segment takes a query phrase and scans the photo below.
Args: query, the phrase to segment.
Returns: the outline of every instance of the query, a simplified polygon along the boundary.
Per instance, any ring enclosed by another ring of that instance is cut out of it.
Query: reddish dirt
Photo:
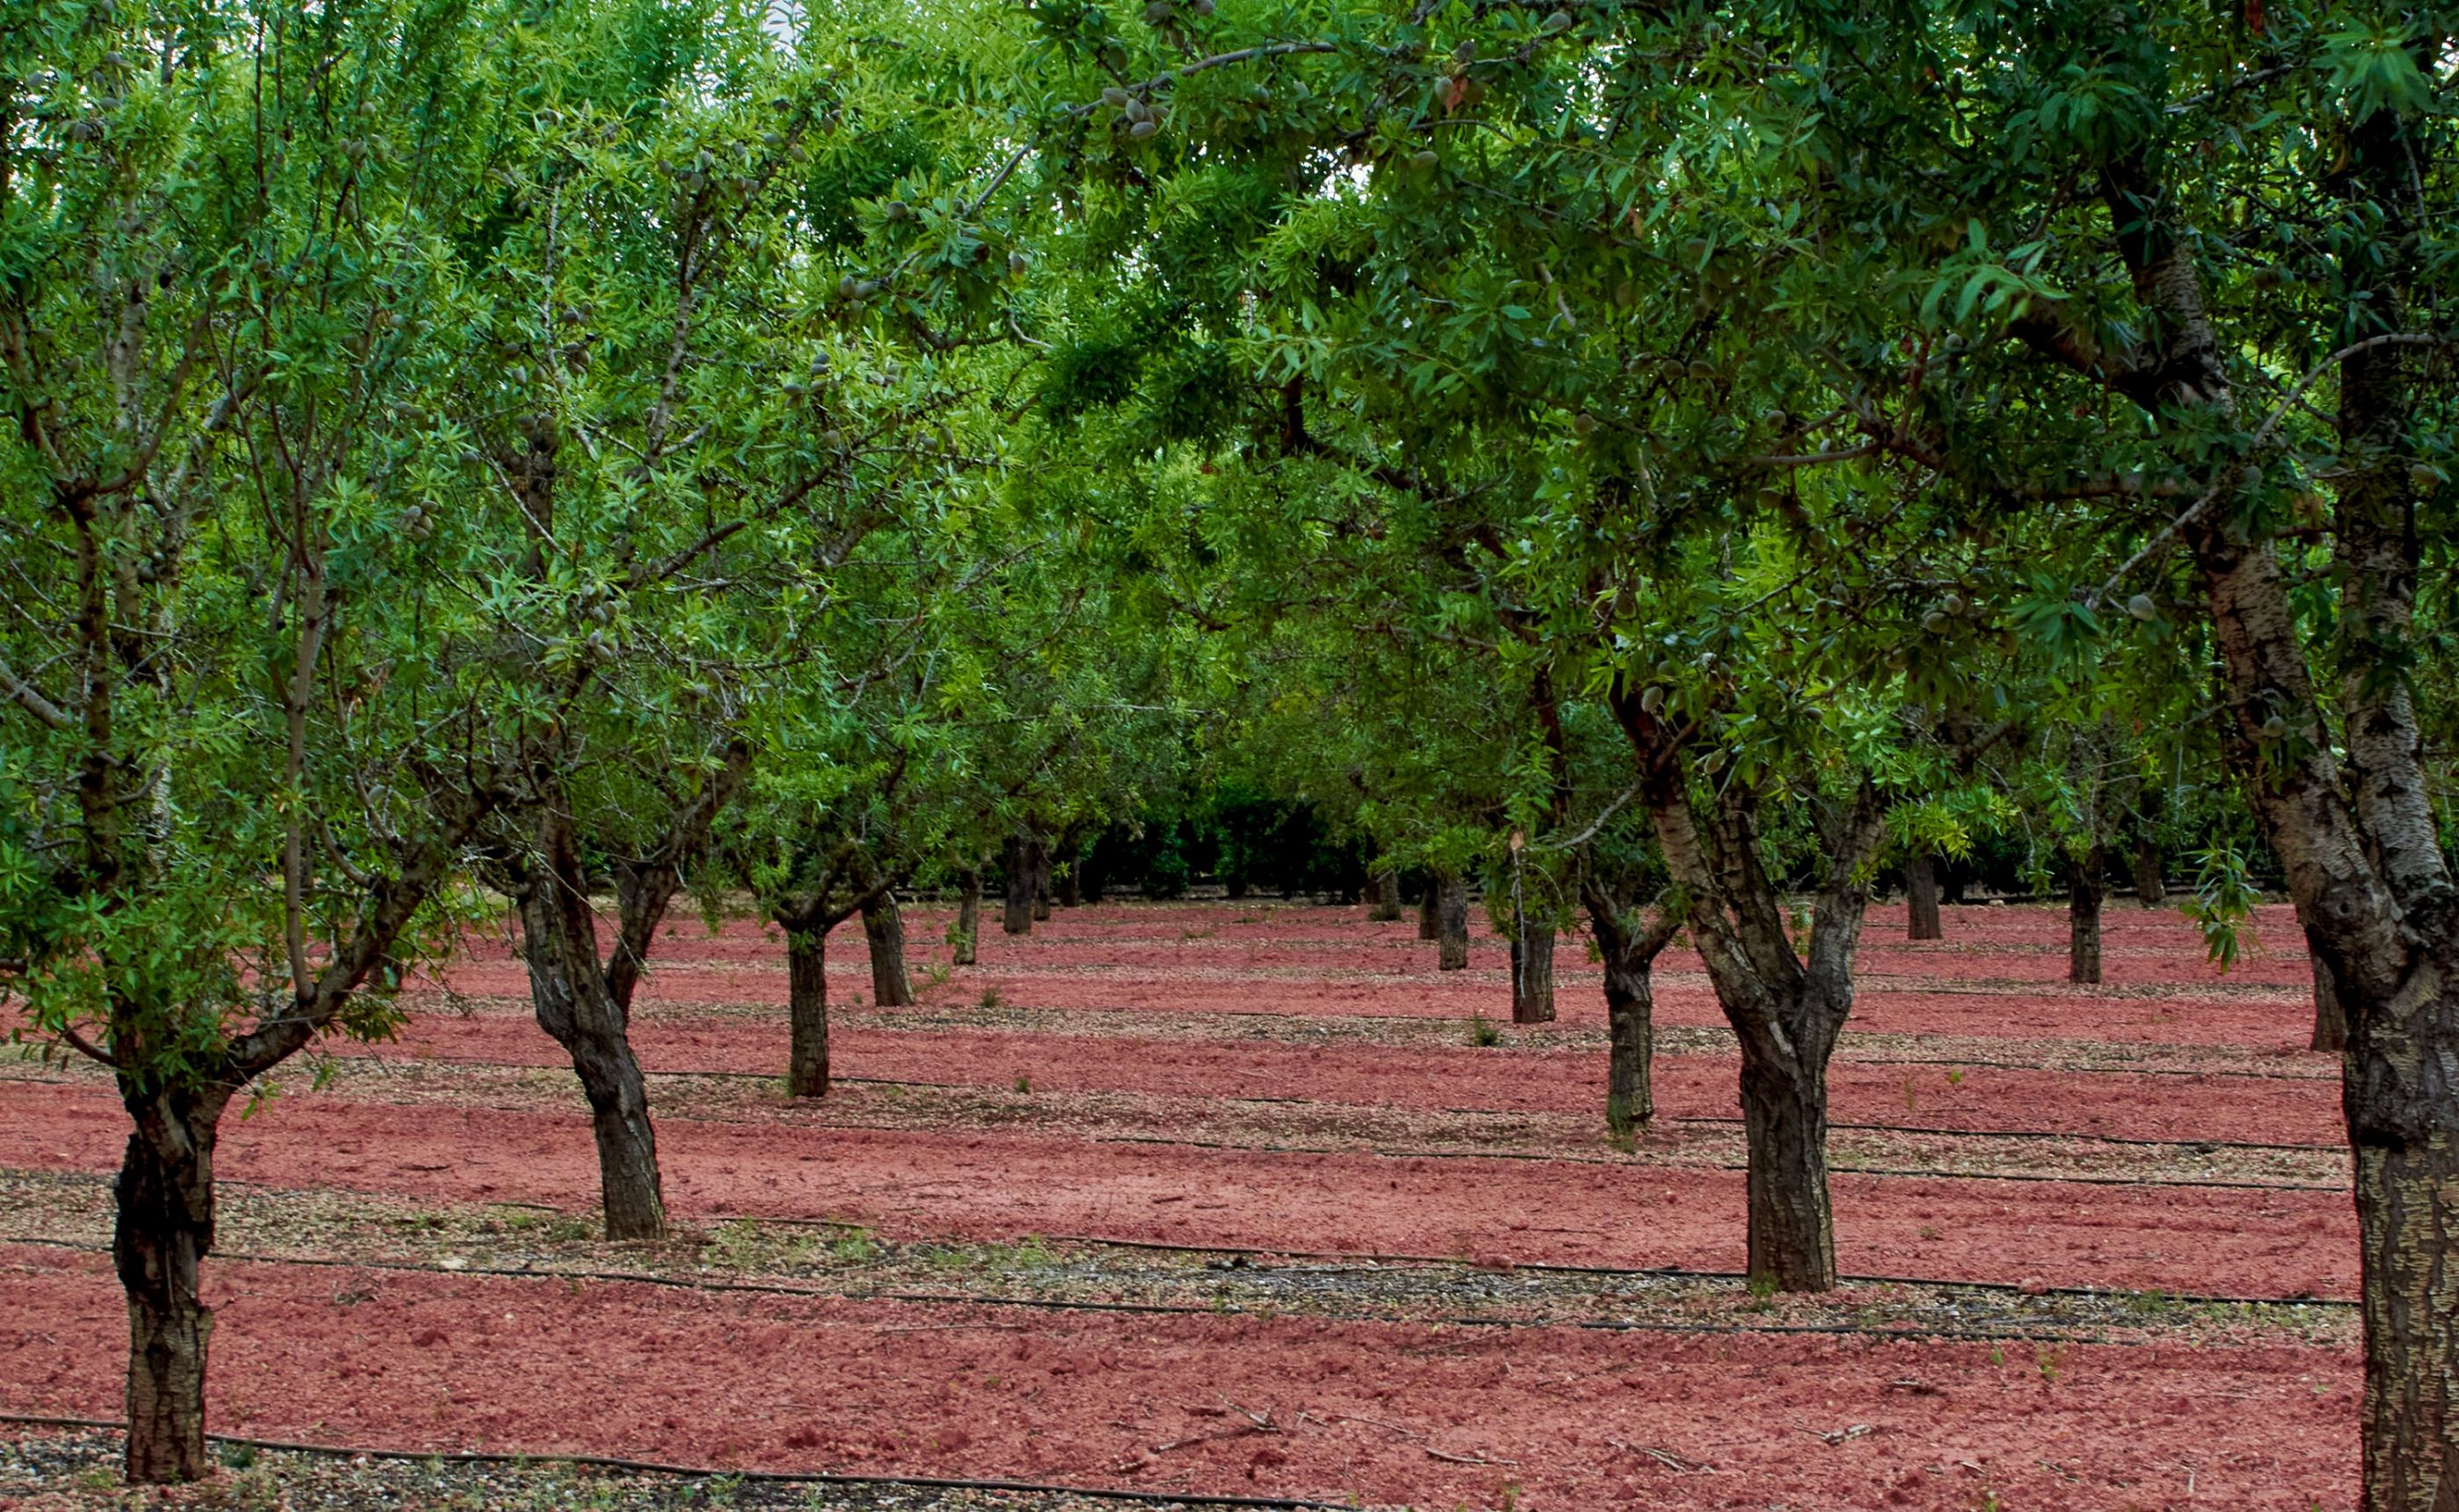
[[[687,1292],[215,1262],[217,1414],[258,1434],[377,1444],[581,1450],[707,1463],[949,1474],[1497,1506],[1515,1481],[1523,1507],[2345,1507],[2352,1483],[2357,1362],[2345,1352],[2298,1345],[2022,1348],[1754,1334],[1710,1337],[1230,1318],[1145,1318]],[[1741,1264],[1742,1176],[1710,1166],[1282,1152],[1095,1137],[1074,1124],[998,1126],[978,1110],[921,1130],[831,1127],[829,1105],[745,1104],[755,1111],[659,1123],[668,1195],[685,1222],[734,1215],[856,1220],[897,1237],[1009,1240],[1033,1232],[1189,1245],[1729,1270]],[[1206,1104],[1254,1096],[1342,1108],[1589,1111],[1603,1051],[1533,1041],[1474,1050],[1422,1020],[1504,1015],[1503,945],[1481,935],[1472,972],[1439,974],[1409,924],[1368,926],[1360,910],[1252,903],[1110,906],[1065,912],[1022,940],[996,934],[938,998],[1071,1011],[1064,1032],[897,1027],[882,1015],[837,1037],[842,1074],[1002,1088],[1022,1071],[1041,1093],[1130,1093]],[[2223,978],[2181,917],[2112,906],[2105,989],[2065,986],[2063,913],[2039,906],[1949,910],[1944,943],[1905,945],[1901,909],[1873,911],[1855,1031],[1942,1038],[1930,1053],[2036,1060],[2093,1042],[2311,1077],[2329,1061],[2304,1054],[2306,966],[2288,910],[2258,917],[2262,951]],[[2344,1193],[1844,1174],[1834,1181],[1841,1267],[1853,1274],[2344,1298],[2355,1291],[2354,1222]],[[586,1212],[597,1199],[595,1156],[578,1099],[464,1108],[430,1082],[409,1102],[355,1078],[345,1092],[313,1094],[293,1090],[223,1131],[221,1175],[277,1186],[346,1188],[440,1204],[523,1200]],[[1843,1063],[1834,1073],[1839,1121],[2195,1140],[2336,1144],[2332,1081],[2016,1069]],[[651,1069],[774,1072],[783,1058],[781,946],[757,925],[679,925],[643,991],[637,1040]],[[0,1407],[83,1415],[113,1411],[125,1318],[100,1258],[0,1243]],[[106,1171],[117,1163],[126,1115],[100,1083],[8,1086],[0,1167]],[[505,1004],[462,1018],[420,1012],[389,1056],[557,1065],[560,1053]],[[1675,1117],[1733,1113],[1730,1055],[1662,1056],[1659,1101]],[[527,985],[498,942],[478,941],[451,974],[460,992],[520,998]],[[1660,974],[1661,1023],[1718,1022],[1694,956]],[[1595,975],[1566,943],[1563,1022],[1592,1034],[1603,1022]],[[1225,1396],[1272,1413],[1287,1433],[1212,1438],[1238,1420],[1189,1414]],[[868,987],[858,935],[843,932],[833,966],[844,998]],[[1266,1015],[1268,1039],[1188,1035],[1229,1014]],[[1614,1442],[1715,1461],[1715,1474],[1682,1475]],[[1336,1018],[1419,1019],[1377,1031],[1444,1043],[1375,1043]],[[945,914],[915,910],[913,940],[936,942]],[[1731,1140],[1730,1131],[1673,1127],[1668,1142]]]
[[[646,1288],[221,1262],[209,1268],[208,1298],[219,1310],[211,1419],[257,1436],[403,1447],[589,1452],[732,1466],[938,1474],[1446,1505],[1503,1505],[1509,1484],[1527,1512],[1790,1505],[1969,1509],[1993,1494],[2008,1507],[2079,1509],[2219,1506],[2293,1511],[2347,1504],[2360,1366],[2350,1352],[2322,1349],[2064,1346],[2048,1354],[1985,1345],[1607,1333],[1553,1328],[1488,1331],[1293,1320],[1106,1316],[793,1297],[725,1296]],[[0,1407],[77,1416],[115,1413],[124,1314],[100,1257],[0,1247],[11,1308],[0,1325]],[[1641,1456],[1650,1445],[1714,1468],[1686,1475]],[[1281,1433],[1244,1433],[1231,1406],[1268,1414]]]
[[[895,1236],[1007,1239],[1027,1233],[1288,1250],[1461,1256],[1482,1260],[1737,1270],[1742,1266],[1742,1175],[1719,1169],[1230,1150],[977,1129],[942,1133],[827,1127],[821,1108],[798,1130],[791,1114],[751,1124],[662,1119],[658,1136],[668,1199],[682,1218],[708,1221],[728,1214],[852,1220]],[[2355,1229],[2349,1199],[2339,1193],[1839,1174],[1833,1179],[1840,1267],[1851,1274],[2343,1298],[2355,1293]],[[223,1177],[282,1187],[330,1186],[449,1202],[522,1200],[584,1211],[596,1203],[599,1175],[585,1120],[576,1114],[358,1102],[292,1093],[251,1119],[226,1123],[219,1166]],[[122,1109],[98,1087],[24,1086],[0,1135],[0,1166],[109,1171],[125,1138]]]
[[[1362,1106],[1583,1113],[1601,1107],[1605,1051],[1271,1041],[1195,1041],[1012,1032],[839,1028],[831,1034],[832,1067],[839,1076],[997,1088],[1023,1076],[1044,1092],[1122,1092],[1198,1099],[1259,1097]],[[1967,1130],[2014,1128],[2141,1139],[2340,1144],[2342,1119],[2337,1082],[2229,1077],[2030,1071],[1941,1065],[1841,1064],[1830,1072],[1835,1121]],[[636,1026],[632,1041],[648,1070],[780,1075],[788,1040],[782,1013],[767,1018],[657,1017]],[[397,1041],[366,1052],[389,1059],[563,1066],[566,1054],[523,1016],[415,1014]],[[1660,1054],[1654,1068],[1659,1111],[1665,1117],[1738,1117],[1737,1060],[1733,1056]]]
[[[1917,945],[1902,942],[1901,910],[1876,909],[1860,953],[1855,1029],[1866,1032],[2239,1046],[2301,1052],[2310,1032],[2309,971],[2287,910],[2262,910],[2255,933],[2263,945],[2226,976],[2204,961],[2199,934],[2176,914],[2115,907],[2107,914],[2104,988],[2077,988],[2065,983],[2064,914],[2057,909],[2028,905],[1948,910],[1947,941]],[[1441,974],[1411,924],[1369,924],[1358,908],[1135,903],[1063,912],[1027,937],[985,936],[982,965],[961,977],[968,997],[991,988],[1010,1004],[1152,1012],[1263,1012],[1287,1016],[1501,1017],[1507,1013],[1507,960],[1502,940],[1481,935],[1473,941],[1471,970]],[[773,927],[735,920],[713,936],[698,924],[670,925],[660,940],[641,999],[651,1006],[785,1002],[783,945]],[[1697,956],[1684,950],[1665,956],[1659,975],[1658,1017],[1670,1026],[1722,1022]],[[522,969],[499,941],[476,939],[447,978],[462,994],[518,998],[527,992]],[[1565,1023],[1602,1025],[1600,982],[1576,940],[1565,942],[1559,998]],[[914,909],[908,919],[916,964],[944,958],[945,911]],[[842,932],[831,965],[840,995],[868,987],[858,934]]]

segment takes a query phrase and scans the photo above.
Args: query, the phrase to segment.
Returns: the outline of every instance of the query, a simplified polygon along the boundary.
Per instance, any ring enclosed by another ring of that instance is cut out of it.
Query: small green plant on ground
[[[981,993],[978,1001],[979,1007],[984,1010],[994,1010],[1002,1006],[1002,998],[997,987],[985,987]]]
[[[1493,1047],[1503,1042],[1503,1037],[1499,1027],[1480,1014],[1472,1018],[1468,1036],[1469,1045],[1481,1048]]]

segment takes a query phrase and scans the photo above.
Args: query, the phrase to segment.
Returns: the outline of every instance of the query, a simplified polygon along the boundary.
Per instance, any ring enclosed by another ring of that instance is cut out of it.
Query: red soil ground
[[[1189,1098],[1269,1098],[1347,1105],[1588,1114],[1601,1109],[1605,1051],[1453,1047],[1148,1040],[1124,1034],[1100,1040],[1019,1032],[839,1028],[831,1034],[831,1062],[838,1076],[999,1089],[1022,1076],[1044,1092],[1121,1092]],[[1835,1121],[1947,1129],[2023,1129],[2143,1139],[2342,1144],[2337,1082],[2208,1075],[2141,1075],[2122,1071],[2055,1072],[1944,1065],[1864,1065],[1842,1061],[1830,1074]],[[638,1025],[632,1042],[648,1071],[781,1075],[788,1049],[783,1018],[690,1018],[667,1012]],[[535,1065],[566,1065],[565,1053],[524,1014],[415,1014],[397,1041],[368,1052],[390,1060]],[[1660,1054],[1654,1068],[1659,1114],[1668,1118],[1739,1117],[1734,1056]]]
[[[1199,1318],[1150,1319],[567,1284],[215,1262],[217,1415],[256,1434],[408,1446],[558,1449],[775,1467],[892,1470],[1493,1506],[1512,1480],[1525,1508],[1772,1506],[2072,1508],[2349,1505],[2358,1362],[2332,1348],[2068,1345],[2055,1358],[1983,1345]],[[926,1130],[832,1126],[830,1107],[761,1104],[724,1118],[663,1117],[659,1133],[669,1198],[686,1222],[735,1214],[855,1220],[902,1238],[1068,1234],[1167,1243],[1730,1270],[1741,1263],[1742,1176],[1715,1168],[1212,1148],[965,1124]],[[1502,1017],[1501,942],[1480,938],[1475,972],[1440,975],[1408,925],[1366,926],[1358,911],[1219,904],[1076,910],[1019,940],[994,934],[944,998],[1108,1012],[1069,1020],[1069,1033],[896,1028],[884,1015],[838,1039],[841,1073],[999,1088],[1023,1070],[1040,1090],[1297,1099],[1325,1106],[1586,1112],[1603,1065],[1594,1048],[1297,1042],[1291,1030],[1338,1018]],[[1854,1274],[2345,1298],[2355,1288],[2354,1223],[2343,1193],[1843,1174],[1835,1183],[1841,1266]],[[1944,946],[1903,946],[1901,910],[1874,914],[1857,1031],[2001,1042],[2020,1061],[2059,1041],[2228,1051],[2237,1066],[2318,1077],[2330,1061],[2304,1054],[2306,967],[2284,909],[2257,921],[2268,952],[2223,979],[2183,920],[2118,905],[2110,911],[2106,990],[2063,985],[2063,916],[2031,907],[1951,910]],[[356,1189],[438,1203],[522,1200],[589,1210],[598,1178],[580,1103],[467,1107],[362,1082],[324,1095],[296,1090],[224,1128],[221,1175],[283,1187]],[[2086,1132],[2139,1138],[2332,1144],[2333,1082],[2003,1069],[1839,1064],[1839,1121]],[[125,1317],[101,1260],[0,1242],[0,1407],[103,1415],[115,1409]],[[782,1059],[783,956],[760,928],[681,925],[643,991],[640,1044],[651,1069],[774,1072]],[[116,1165],[126,1117],[105,1087],[91,1083],[6,1087],[0,1166],[101,1172]],[[459,1018],[421,1012],[393,1056],[556,1064],[551,1046],[505,1007]],[[1703,1053],[1659,1060],[1659,1100],[1674,1116],[1730,1114],[1732,1060]],[[1660,1022],[1716,1023],[1693,957],[1668,957]],[[1230,1012],[1274,1016],[1276,1039],[1172,1038],[1166,1023]],[[520,997],[520,973],[490,946],[452,971],[460,992]],[[1272,1414],[1289,1432],[1151,1447],[1229,1431],[1217,1396]],[[1602,1024],[1593,973],[1570,969],[1561,992],[1566,1025]],[[866,986],[858,934],[842,934],[835,967],[841,994]],[[1714,1474],[1680,1475],[1614,1442],[1713,1461]],[[917,910],[914,942],[936,939],[940,917]]]
[[[1501,1504],[1509,1483],[1524,1508],[1976,1507],[1991,1492],[2008,1508],[2226,1507],[2302,1511],[2339,1497],[2353,1475],[2354,1357],[2330,1349],[2065,1346],[2049,1354],[1952,1344],[1187,1317],[1120,1317],[862,1301],[680,1292],[667,1289],[221,1262],[209,1270],[218,1318],[212,1418],[255,1436],[401,1447],[594,1452],[732,1466],[921,1473],[1304,1495],[1335,1490],[1429,1507]],[[104,1415],[116,1408],[123,1313],[100,1258],[0,1246],[11,1309],[0,1328],[0,1407]],[[1243,1433],[1225,1406],[1269,1414],[1279,1434]],[[1682,1475],[1637,1451],[1658,1446],[1713,1470]]]
[[[2035,906],[1947,909],[1947,941],[1903,943],[1902,909],[1875,908],[1860,954],[1855,1029],[1862,1032],[2241,1046],[2301,1052],[2310,1033],[2309,969],[2288,910],[2260,910],[2254,930],[2262,945],[2226,976],[2206,962],[2199,934],[2175,914],[2116,906],[2106,914],[2104,989],[2067,985],[2063,914]],[[1507,960],[1501,939],[1474,937],[1470,971],[1441,974],[1412,923],[1368,924],[1361,909],[1187,904],[1071,910],[1024,937],[986,934],[980,966],[962,977],[969,997],[990,988],[1011,1004],[1085,1009],[1458,1018],[1507,1013]],[[784,1003],[783,945],[772,927],[734,920],[714,936],[695,922],[668,926],[641,992],[645,1005]],[[1674,1026],[1722,1023],[1696,955],[1682,950],[1662,958],[1657,998],[1659,1021]],[[499,943],[478,940],[447,977],[462,994],[521,998],[528,989],[520,966]],[[1564,1023],[1603,1025],[1600,981],[1576,938],[1564,943],[1558,998]],[[858,931],[836,934],[830,977],[840,995],[868,986]],[[945,910],[912,910],[908,926],[916,962],[944,958]]]
[[[658,1134],[668,1199],[682,1219],[708,1222],[729,1215],[844,1219],[899,1237],[1008,1238],[1027,1233],[1309,1251],[1458,1256],[1513,1262],[1735,1270],[1743,1265],[1740,1172],[1476,1159],[1393,1158],[1090,1142],[1062,1135],[977,1129],[948,1133],[828,1127],[817,1109],[753,1124],[663,1119]],[[1839,1174],[1833,1182],[1841,1268],[1853,1274],[2289,1296],[2349,1297],[2355,1287],[2353,1214],[2346,1197],[2326,1191],[2227,1190]],[[219,1166],[223,1177],[280,1187],[326,1186],[451,1202],[519,1200],[585,1210],[596,1201],[598,1174],[585,1121],[566,1113],[370,1103],[295,1094],[225,1129]],[[125,1140],[121,1109],[101,1088],[22,1087],[0,1139],[0,1165],[28,1169],[109,1169]]]

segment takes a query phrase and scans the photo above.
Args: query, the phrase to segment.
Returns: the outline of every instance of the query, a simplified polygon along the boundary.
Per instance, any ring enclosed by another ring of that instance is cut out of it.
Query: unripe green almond
[[[1948,624],[1948,618],[1942,610],[1933,609],[1923,616],[1923,624],[1924,630],[1933,635],[1943,632]]]
[[[1584,438],[1592,434],[1598,426],[1594,415],[1583,410],[1574,416],[1571,422],[1571,429],[1576,435]]]
[[[1942,607],[1948,616],[1962,615],[1966,604],[1960,595],[1950,591],[1942,601]]]
[[[1415,169],[1421,172],[1431,171],[1439,166],[1440,162],[1440,155],[1434,150],[1426,149],[1416,152],[1411,156],[1410,162]]]
[[[2263,738],[2270,741],[2278,741],[2285,738],[2288,732],[2288,725],[2283,717],[2273,713],[2260,727],[2260,733]]]
[[[1147,119],[1134,122],[1129,129],[1129,136],[1138,139],[1148,138],[1157,134],[1159,127],[1157,122]]]
[[[1020,275],[1028,270],[1029,261],[1025,253],[1020,250],[1012,250],[1008,257],[1008,268],[1011,273]]]
[[[2129,614],[2137,620],[2150,621],[2158,618],[2158,612],[2154,600],[2148,594],[2138,593],[2131,598],[2127,605]]]
[[[2439,472],[2433,467],[2424,463],[2411,464],[2408,474],[2411,486],[2421,493],[2430,494],[2438,488],[2442,480]]]
[[[1116,108],[1122,108],[1128,104],[1131,97],[1128,92],[1123,88],[1112,86],[1103,89],[1101,96],[1103,103]]]
[[[1651,685],[1643,692],[1640,701],[1640,705],[1645,712],[1652,716],[1661,712],[1665,702],[1664,690],[1659,686]]]
[[[1548,14],[1541,24],[1541,31],[1549,33],[1558,33],[1568,30],[1575,24],[1574,19],[1567,10],[1556,10]]]

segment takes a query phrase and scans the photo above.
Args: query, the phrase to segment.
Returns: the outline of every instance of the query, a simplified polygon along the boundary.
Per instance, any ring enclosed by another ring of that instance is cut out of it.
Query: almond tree
[[[242,10],[36,4],[0,25],[9,90],[0,153],[0,403],[8,412],[0,554],[11,580],[1,633],[0,988],[22,998],[33,1040],[108,1069],[133,1124],[116,1188],[115,1265],[129,1304],[126,1474],[140,1484],[205,1475],[203,1396],[212,1316],[200,1300],[200,1266],[215,1242],[214,1153],[231,1101],[328,1032],[381,1038],[398,1020],[390,998],[510,778],[489,757],[480,711],[512,665],[505,638],[442,608],[470,536],[436,502],[443,469],[421,403],[452,363],[450,253],[473,107],[494,88],[482,48],[495,22],[482,8],[435,26],[381,4],[338,16],[277,4]]]

